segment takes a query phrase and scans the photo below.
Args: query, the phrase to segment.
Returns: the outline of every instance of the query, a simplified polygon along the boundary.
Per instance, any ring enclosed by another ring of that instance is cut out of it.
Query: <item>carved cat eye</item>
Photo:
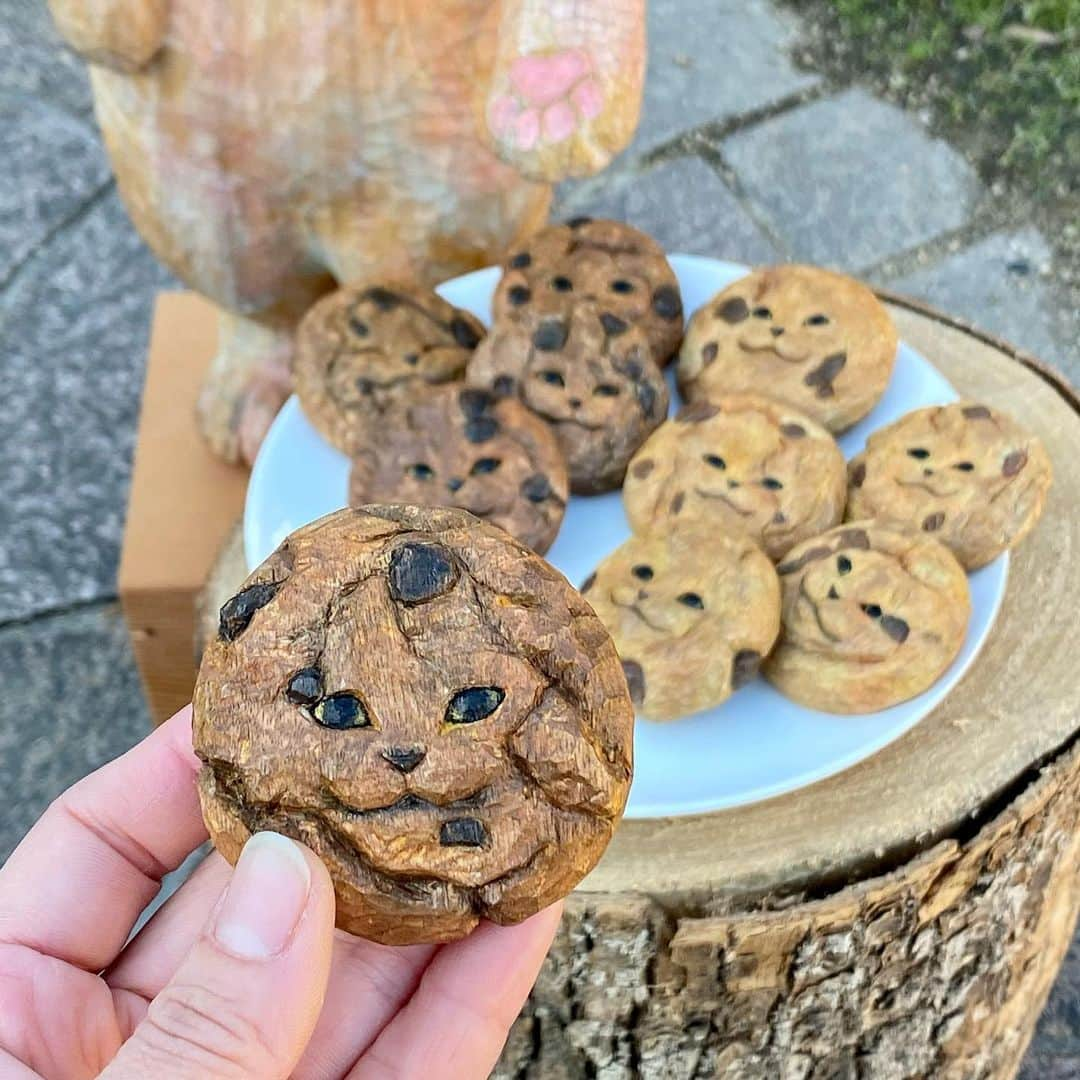
[[[805,321],[805,325],[815,326],[819,326],[828,324],[830,320],[827,316],[821,313],[817,313],[808,317]]]
[[[405,355],[403,358],[405,363],[410,366],[417,366],[419,363],[419,354],[411,353]]]
[[[682,594],[677,598],[679,602],[688,607],[698,610],[704,609],[704,603],[702,599],[698,594],[691,592],[687,592]]]
[[[720,470],[726,470],[726,463],[723,458],[715,454],[703,454],[703,460],[711,466]]]
[[[407,472],[416,479],[423,480],[428,480],[434,475],[434,471],[430,466],[421,462],[412,464],[407,468]]]
[[[772,312],[768,307],[760,306],[753,309],[752,314],[754,317],[768,320],[772,318]]]
[[[477,460],[473,465],[470,471],[471,475],[480,475],[489,474],[497,470],[501,464],[501,459],[489,457],[485,457]]]
[[[649,581],[654,577],[654,573],[651,567],[645,564],[639,564],[632,568],[633,575],[640,580]]]
[[[447,707],[444,719],[445,724],[468,724],[477,722],[491,716],[498,708],[505,698],[505,691],[497,687],[470,687],[457,692],[451,699]]]
[[[360,337],[366,337],[369,333],[369,328],[367,324],[354,316],[349,318],[349,326],[353,333]]]
[[[531,291],[525,286],[516,285],[510,288],[508,295],[509,301],[515,306],[521,306],[527,303],[531,298]]]
[[[876,604],[861,604],[861,608],[866,615],[872,619],[877,619],[882,617],[882,610],[880,606]]]
[[[573,287],[572,281],[566,276],[560,275],[551,279],[551,287],[558,292],[567,292],[572,291]]]
[[[565,382],[563,375],[559,372],[552,370],[546,370],[538,373],[538,377],[544,382],[550,385],[565,387]]]
[[[779,490],[783,488],[783,483],[780,481],[772,477],[766,477],[761,481],[761,485],[767,489],[772,490]]]
[[[852,564],[849,558],[841,554],[837,559],[837,570],[842,575],[849,573],[852,569]]]
[[[634,291],[634,287],[633,283],[625,279],[615,279],[610,284],[610,288],[612,292],[620,294],[627,294]]]
[[[312,714],[318,723],[325,727],[337,730],[342,730],[369,727],[371,722],[363,703],[354,693],[343,691],[331,695],[320,701],[313,710]]]
[[[603,383],[598,385],[593,391],[595,395],[600,396],[613,397],[619,395],[620,391],[619,387],[612,384]]]
[[[916,459],[921,460],[929,458],[930,452],[924,448],[917,447],[915,448],[911,448],[907,451],[908,455]]]
[[[970,472],[974,470],[974,467],[973,463],[965,461],[954,464],[953,468],[966,472]]]

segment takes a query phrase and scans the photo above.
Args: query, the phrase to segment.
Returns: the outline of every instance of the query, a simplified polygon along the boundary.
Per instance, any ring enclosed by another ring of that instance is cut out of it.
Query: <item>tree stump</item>
[[[1071,938],[1080,902],[1080,742],[1078,735],[1080,622],[1074,615],[1080,595],[1080,518],[1072,509],[1080,500],[1080,401],[1064,379],[1005,345],[905,299],[884,294],[905,340],[935,363],[963,395],[1007,409],[1043,439],[1055,466],[1055,481],[1043,520],[1014,556],[1001,614],[977,662],[947,700],[905,736],[865,762],[805,790],[742,808],[695,817],[623,822],[601,863],[570,897],[555,944],[494,1074],[500,1080],[726,1077],[783,1080],[1013,1077]],[[222,560],[217,587],[238,583],[243,570]]]

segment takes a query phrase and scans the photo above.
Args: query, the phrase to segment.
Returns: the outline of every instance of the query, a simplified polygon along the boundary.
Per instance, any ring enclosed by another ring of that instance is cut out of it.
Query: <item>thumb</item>
[[[102,1076],[111,1080],[132,1080],[149,1076],[166,1080],[213,1076],[273,1080],[290,1076],[310,1038],[322,1006],[330,966],[334,919],[334,893],[326,869],[309,849],[274,832],[255,833],[245,845],[226,890],[202,934],[169,983],[151,1003],[145,1017]]]

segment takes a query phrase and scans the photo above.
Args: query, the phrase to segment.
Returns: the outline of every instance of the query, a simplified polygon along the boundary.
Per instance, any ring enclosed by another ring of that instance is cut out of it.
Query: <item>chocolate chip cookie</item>
[[[741,531],[759,543],[774,560],[782,556],[791,546],[842,521],[846,496],[846,470],[843,455],[833,438],[823,427],[792,408],[757,395],[732,395],[688,405],[654,432],[630,462],[623,488],[624,507],[633,530],[641,533],[681,527],[687,522],[724,532]]]
[[[621,484],[630,457],[667,415],[669,396],[664,377],[652,358],[646,337],[640,328],[586,300],[565,308],[549,303],[539,304],[518,319],[499,321],[472,357],[467,372],[467,383],[500,396],[515,396],[550,425],[567,461],[571,490],[579,494],[612,490]]]
[[[598,860],[624,808],[631,776],[633,710],[611,637],[586,603],[558,572],[506,533],[459,510],[398,506],[339,511],[291,534],[221,609],[219,635],[206,649],[195,692],[194,746],[204,763],[198,789],[210,835],[227,860],[235,861],[248,835],[269,828],[305,842],[325,861],[335,885],[339,927],[386,944],[447,941],[468,933],[482,917],[501,923],[519,922],[567,893]]]
[[[779,631],[780,590],[774,566],[753,541],[739,533],[726,536],[717,529],[685,529],[632,537],[601,563],[594,575],[582,585],[582,591],[612,634],[622,662],[632,698],[640,714],[653,720],[672,720],[715,706],[755,677],[763,657],[770,651]]]
[[[1052,478],[1052,465],[1041,443],[1001,411],[969,401],[916,410],[870,435],[864,452],[851,461],[848,517],[875,517],[928,533],[949,547],[966,569],[980,568],[1027,535],[1040,516]]]
[[[677,279],[660,246],[646,234],[622,222],[578,217],[565,224],[549,225],[508,255],[492,305],[495,321],[518,317],[538,304],[558,305],[566,310],[579,300],[594,302],[604,311],[641,328],[647,336],[655,360],[661,367],[673,358],[683,334],[683,307]]]
[[[781,640],[764,666],[765,675],[783,694],[804,705],[831,713],[869,713],[903,702],[928,689],[948,668],[964,643],[971,612],[968,584],[962,567],[946,547],[925,534],[899,530],[870,520],[839,526],[792,549],[778,567],[783,592]]]
[[[406,286],[365,284],[341,289],[320,300],[305,316],[298,329],[293,371],[294,385],[306,417],[329,442],[349,454],[380,428],[379,418],[388,409],[407,399],[417,388],[461,378],[470,355],[484,335],[484,326],[471,314],[448,303],[433,292]]]
[[[758,393],[784,401],[834,432],[842,432],[867,414],[881,398],[892,373],[898,343],[897,332],[886,310],[867,287],[848,277],[810,266],[784,265],[759,269],[726,288],[695,313],[690,322],[676,369],[681,393],[691,401],[733,393]]]
[[[350,478],[349,502],[355,506],[392,500],[419,505],[456,506],[502,528],[540,554],[547,550],[555,539],[564,516],[568,494],[567,468],[553,434],[546,424],[515,399],[496,399],[485,391],[454,384],[428,389],[409,403],[388,414],[383,425],[355,455]]]

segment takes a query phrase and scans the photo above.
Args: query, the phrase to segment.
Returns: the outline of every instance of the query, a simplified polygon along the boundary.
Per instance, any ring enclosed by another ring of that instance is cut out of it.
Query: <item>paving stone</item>
[[[564,184],[555,213],[556,220],[577,213],[625,220],[651,234],[667,251],[716,256],[730,261],[765,262],[780,257],[775,246],[737,199],[716,171],[700,158],[690,156],[664,162],[640,174],[624,173],[607,181],[606,177],[580,189]]]
[[[861,269],[967,223],[982,190],[973,168],[946,142],[931,137],[911,115],[856,88],[774,117],[727,138],[721,151],[736,175],[738,183],[797,258],[853,270]]]
[[[30,99],[0,97],[0,159],[5,163],[0,178],[0,281],[7,279],[15,267],[108,181],[111,172],[95,132],[85,123],[56,108]]]
[[[85,62],[61,42],[50,17],[45,0],[0,0],[0,55],[5,59],[0,66],[0,93],[32,97],[88,119],[92,116],[92,102]]]
[[[112,190],[74,226],[58,235],[23,267],[0,300],[0,354],[3,358],[5,407],[0,414],[0,622],[113,594],[152,303],[156,290],[173,284],[135,233]]]
[[[0,815],[0,859],[1,863],[52,799],[73,782],[130,747],[150,729],[127,636],[118,608],[110,605],[45,618],[0,629],[0,680],[5,688],[0,700],[0,788],[4,793],[3,811]]]
[[[888,283],[889,287],[922,299],[943,310],[966,319],[990,333],[996,334],[1063,370],[1075,382],[1080,382],[1080,315],[1050,276],[1052,250],[1038,229],[1030,228],[997,233],[924,269],[920,269]]]
[[[786,53],[797,34],[798,21],[762,0],[650,0],[648,5],[649,58],[641,124],[635,141],[635,151],[645,151],[692,127],[756,110],[817,84],[818,77],[798,71]]]

